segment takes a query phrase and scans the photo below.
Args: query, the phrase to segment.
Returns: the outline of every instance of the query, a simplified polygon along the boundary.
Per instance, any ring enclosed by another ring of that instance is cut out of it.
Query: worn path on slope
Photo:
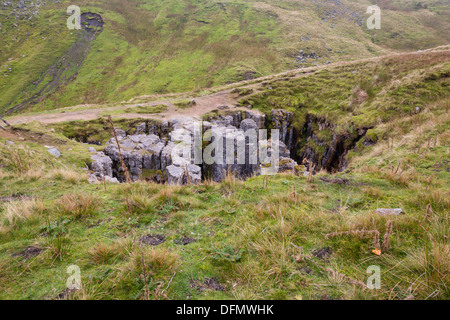
[[[195,96],[192,92],[142,96],[131,99],[128,103],[120,103],[107,106],[103,105],[81,105],[53,110],[49,113],[45,113],[13,116],[4,118],[12,125],[37,121],[46,124],[80,120],[90,121],[99,118],[109,113],[113,113],[113,118],[137,118],[167,120],[171,120],[180,117],[199,117],[214,110],[222,106],[226,106],[231,109],[238,110],[247,109],[244,107],[236,107],[236,105],[242,97],[232,91],[235,88],[245,88],[254,89],[255,93],[263,87],[262,82],[270,80],[274,80],[278,78],[289,77],[293,79],[313,74],[314,73],[323,69],[367,62],[401,55],[416,54],[419,52],[412,52],[408,53],[400,53],[378,57],[341,62],[325,65],[291,70],[286,72],[218,87],[209,89],[211,93],[199,96]],[[167,105],[167,110],[161,113],[147,114],[129,113],[125,112],[126,109],[141,106],[155,106],[157,105]],[[174,103],[181,98],[195,100],[195,104],[191,107],[185,109],[177,107]],[[442,49],[448,49],[447,45],[424,51],[428,51]],[[149,102],[137,103],[137,101],[151,101]],[[116,112],[123,109],[123,112]]]

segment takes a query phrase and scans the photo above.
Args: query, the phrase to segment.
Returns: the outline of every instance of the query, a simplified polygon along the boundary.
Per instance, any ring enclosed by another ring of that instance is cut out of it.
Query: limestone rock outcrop
[[[109,140],[103,152],[92,155],[91,175],[101,181],[104,177],[125,182],[125,171],[121,163],[121,155],[126,166],[132,181],[143,179],[177,185],[184,184],[196,184],[207,178],[220,182],[230,173],[238,178],[242,179],[261,174],[262,164],[258,156],[260,145],[259,139],[255,142],[248,137],[254,134],[259,137],[259,131],[265,128],[266,116],[256,111],[239,111],[233,113],[211,117],[208,121],[187,117],[183,117],[169,121],[164,121],[157,125],[154,122],[150,125],[139,123],[133,135],[128,135],[123,129],[116,129],[116,134],[120,147],[120,152],[114,137]],[[274,127],[281,130],[279,146],[280,159],[280,168],[284,171],[293,171],[297,164],[290,156],[290,150],[286,144],[289,140],[290,115],[277,111],[277,117]],[[219,143],[220,138],[223,147],[211,150],[209,159],[205,158],[209,150],[205,144]],[[271,140],[264,142],[268,144],[267,157],[271,156]],[[234,153],[227,153],[227,148],[234,148]],[[201,136],[200,144],[195,138],[197,134]],[[196,150],[200,150],[200,163],[198,159],[198,155]],[[238,156],[237,150],[244,151]]]

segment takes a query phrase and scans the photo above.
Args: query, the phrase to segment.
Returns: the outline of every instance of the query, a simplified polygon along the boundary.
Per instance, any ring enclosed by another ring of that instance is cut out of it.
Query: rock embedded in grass
[[[47,150],[50,154],[58,158],[61,157],[61,152],[56,148],[51,148]]]
[[[402,208],[390,209],[381,208],[376,210],[376,213],[383,216],[388,215],[393,215],[398,216],[402,214],[403,212]]]

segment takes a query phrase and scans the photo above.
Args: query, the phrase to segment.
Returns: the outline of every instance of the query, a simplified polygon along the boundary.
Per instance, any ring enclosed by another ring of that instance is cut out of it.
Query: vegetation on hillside
[[[75,65],[70,74],[77,74],[76,79],[67,84],[62,81],[59,89],[46,99],[21,111],[39,111],[87,103],[110,103],[128,100],[139,95],[197,90],[279,72],[299,67],[376,56],[394,50],[413,50],[429,48],[448,43],[449,8],[440,1],[421,2],[412,0],[382,1],[382,30],[367,30],[365,23],[367,7],[373,3],[368,0],[294,0],[235,1],[177,0],[140,1],[130,0],[107,0],[91,1],[81,0],[76,3],[85,12],[99,13],[105,22],[104,30],[91,44],[90,51],[83,63]],[[66,28],[68,0],[57,3],[48,0],[35,16],[19,16],[8,6],[0,8],[0,114],[28,98],[26,89],[34,82],[63,56],[77,39],[77,32]],[[47,78],[40,85],[45,86]]]
[[[34,122],[0,132],[0,298],[37,299],[415,299],[449,299],[449,270],[448,215],[450,208],[448,151],[450,142],[449,137],[448,50],[439,50],[415,55],[404,54],[363,64],[356,63],[320,71],[313,75],[297,78],[272,80],[263,92],[257,91],[251,99],[256,107],[267,112],[276,107],[323,116],[340,128],[350,124],[374,126],[367,134],[370,143],[361,142],[348,154],[348,165],[345,171],[333,175],[323,172],[308,177],[282,174],[271,177],[255,177],[240,182],[231,175],[221,183],[206,181],[200,185],[170,186],[144,182],[130,184],[88,184],[86,168],[90,158],[87,145],[68,138],[85,127],[102,142],[109,132],[101,120],[85,123],[69,123],[47,126]],[[67,268],[72,264],[81,268],[82,289],[77,291],[66,290]],[[368,277],[367,268],[374,265],[381,267],[381,290],[369,290],[365,286]],[[375,212],[378,208],[402,208],[402,215],[381,215]],[[47,152],[46,146],[56,146],[63,155],[56,159]],[[135,127],[134,120],[118,120],[117,125]],[[380,256],[374,253],[375,248],[381,250]],[[103,146],[93,146],[100,152]]]

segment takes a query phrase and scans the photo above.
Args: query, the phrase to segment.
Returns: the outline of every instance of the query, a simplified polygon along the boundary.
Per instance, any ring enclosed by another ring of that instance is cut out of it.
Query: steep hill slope
[[[0,112],[28,110],[45,110],[78,104],[119,102],[140,95],[195,90],[257,77],[304,66],[375,56],[395,50],[422,49],[448,43],[449,7],[447,1],[382,1],[382,30],[367,30],[365,25],[366,11],[371,1],[330,0],[236,1],[177,0],[163,1],[137,1],[131,0],[81,1],[77,3],[84,13],[92,12],[100,15],[105,23],[102,33],[91,43],[89,53],[69,71],[61,61],[79,39],[76,31],[68,30],[66,26],[66,11],[69,1],[42,1],[43,5],[36,7],[32,1],[16,0],[3,3],[0,7],[0,75]],[[69,73],[55,82],[55,77],[45,77],[56,69],[56,74]],[[42,87],[51,87],[50,91],[41,91]]]

